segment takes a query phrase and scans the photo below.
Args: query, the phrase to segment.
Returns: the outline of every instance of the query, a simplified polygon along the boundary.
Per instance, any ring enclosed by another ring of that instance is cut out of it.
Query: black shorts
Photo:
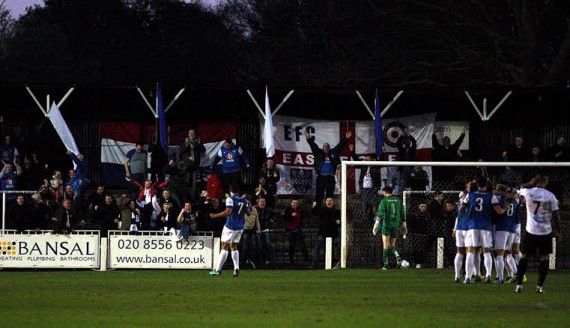
[[[524,255],[535,255],[538,249],[538,255],[548,255],[552,253],[552,234],[544,235],[536,235],[526,232],[523,239],[522,243],[521,250]]]

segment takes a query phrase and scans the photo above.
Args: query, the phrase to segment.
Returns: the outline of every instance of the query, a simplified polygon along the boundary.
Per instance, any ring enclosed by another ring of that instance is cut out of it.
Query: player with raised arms
[[[221,238],[222,243],[217,265],[214,270],[208,271],[211,276],[221,275],[223,266],[228,256],[229,251],[231,248],[231,255],[234,265],[233,277],[238,277],[240,272],[239,265],[239,257],[238,244],[242,235],[245,223],[245,214],[249,213],[246,199],[242,197],[238,194],[238,187],[234,185],[230,185],[230,197],[226,197],[226,208],[223,212],[217,213],[211,213],[209,217],[213,219],[226,216],[226,222],[222,231]]]
[[[383,266],[382,270],[388,270],[388,265],[389,253],[391,250],[396,258],[398,267],[400,267],[402,262],[399,252],[395,246],[400,226],[400,221],[402,221],[403,233],[405,236],[407,233],[407,228],[405,220],[405,209],[401,200],[392,194],[393,189],[390,185],[383,188],[384,195],[379,204],[375,223],[373,229],[373,234],[375,237],[381,227],[383,247]]]

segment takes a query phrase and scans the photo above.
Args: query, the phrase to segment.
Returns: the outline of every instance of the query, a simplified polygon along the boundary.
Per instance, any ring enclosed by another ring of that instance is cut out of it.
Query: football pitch
[[[522,294],[513,294],[514,284],[499,285],[480,283],[468,285],[452,283],[452,270],[419,269],[381,271],[347,269],[343,270],[272,270],[242,270],[240,278],[233,278],[231,270],[225,270],[222,276],[210,277],[206,271],[196,270],[183,271],[173,270],[157,271],[145,270],[97,272],[89,271],[0,271],[0,327],[143,327],[156,326],[165,327],[200,326],[225,327],[308,327],[312,326],[353,327],[442,327],[457,326],[465,327],[570,326],[570,272],[561,271],[549,273],[544,294],[535,294],[536,272],[530,272]]]

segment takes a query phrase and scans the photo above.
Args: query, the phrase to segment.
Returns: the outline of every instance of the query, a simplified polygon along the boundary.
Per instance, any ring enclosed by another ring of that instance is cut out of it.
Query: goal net
[[[547,189],[553,192],[559,201],[562,220],[562,240],[553,240],[556,256],[551,256],[551,268],[570,268],[570,242],[566,242],[570,237],[570,223],[563,220],[570,197],[570,163],[536,162],[397,162],[375,161],[343,161],[341,168],[340,178],[341,192],[341,249],[340,260],[342,268],[379,268],[383,265],[382,242],[380,235],[373,236],[372,231],[376,210],[383,193],[382,189],[386,186],[391,186],[394,190],[394,194],[401,198],[404,204],[409,233],[405,236],[399,233],[396,245],[403,259],[407,260],[412,267],[442,268],[452,266],[456,250],[455,241],[451,234],[457,213],[457,203],[460,192],[464,190],[466,182],[484,176],[494,185],[507,181],[516,188],[540,172],[550,177]],[[523,235],[526,214],[522,205],[519,211]],[[395,265],[393,256],[390,254],[390,266]],[[446,209],[446,202],[450,203]]]

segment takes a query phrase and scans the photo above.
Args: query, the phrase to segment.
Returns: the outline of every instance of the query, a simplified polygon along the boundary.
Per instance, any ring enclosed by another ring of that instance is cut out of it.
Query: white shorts
[[[520,244],[521,240],[521,225],[520,223],[516,225],[515,231],[514,235],[515,234],[513,242],[513,244]]]
[[[469,241],[471,247],[476,247],[491,248],[493,240],[492,239],[492,232],[487,230],[474,229],[472,230],[468,230],[468,234],[467,234]]]
[[[243,232],[243,229],[239,230],[232,230],[224,226],[224,227],[221,234],[221,241],[225,243],[233,243],[235,244],[239,243]]]
[[[456,230],[455,234],[456,242],[456,247],[466,247],[470,246],[468,241],[467,234],[468,231],[466,230]]]
[[[510,251],[512,247],[513,239],[514,241],[515,234],[507,231],[497,231],[493,233],[494,250],[505,250]]]

